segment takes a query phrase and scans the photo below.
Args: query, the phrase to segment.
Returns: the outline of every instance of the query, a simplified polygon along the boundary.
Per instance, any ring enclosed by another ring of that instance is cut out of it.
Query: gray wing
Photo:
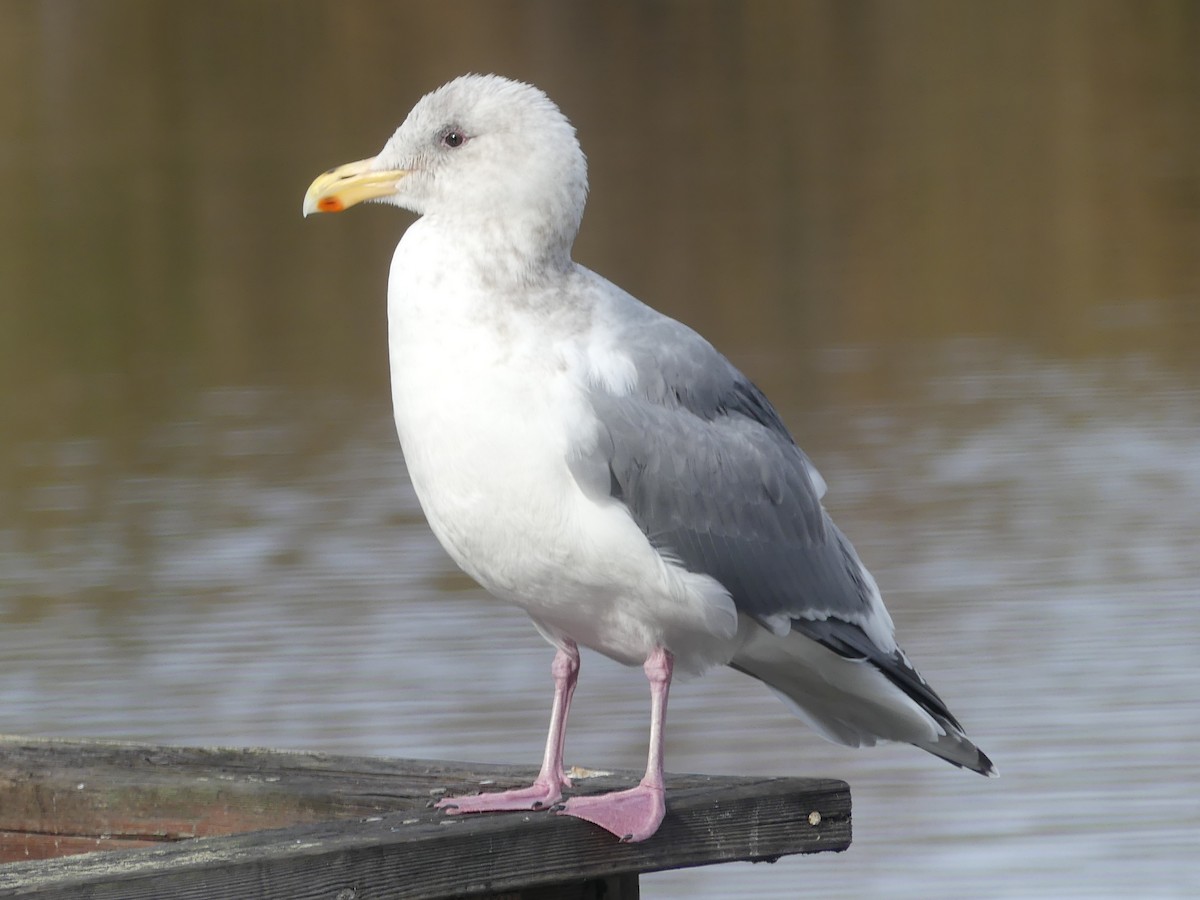
[[[590,398],[602,430],[601,451],[608,463],[610,492],[627,506],[636,522],[655,546],[679,559],[688,569],[713,576],[729,591],[738,609],[776,630],[832,618],[858,629],[871,616],[873,587],[853,548],[820,505],[824,486],[812,463],[797,446],[766,397],[704,339],[685,326],[642,307],[643,313],[624,330],[622,350],[632,356],[638,382],[632,394],[617,395],[596,386]],[[837,636],[826,633],[812,637],[830,645]]]
[[[891,623],[872,578],[851,545],[820,504],[825,484],[761,391],[696,332],[635,302],[624,311],[621,348],[632,359],[637,377],[632,393],[615,393],[597,384],[588,395],[602,431],[598,452],[607,466],[608,493],[627,506],[634,520],[655,546],[678,559],[689,570],[710,575],[727,589],[738,609],[779,635],[794,630],[847,658],[868,661],[924,708],[962,731],[944,704],[891,638]],[[888,646],[873,638],[884,630]]]

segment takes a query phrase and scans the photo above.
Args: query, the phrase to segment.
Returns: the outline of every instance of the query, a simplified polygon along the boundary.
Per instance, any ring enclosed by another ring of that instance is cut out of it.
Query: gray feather
[[[766,623],[786,618],[863,620],[870,610],[870,592],[853,549],[820,505],[823,483],[762,392],[699,335],[673,320],[653,314],[635,322],[622,346],[634,362],[638,381],[632,394],[617,395],[597,386],[590,400],[602,428],[600,452],[608,466],[611,496],[621,500],[655,546],[679,559],[688,569],[713,576],[730,592],[739,610]]]

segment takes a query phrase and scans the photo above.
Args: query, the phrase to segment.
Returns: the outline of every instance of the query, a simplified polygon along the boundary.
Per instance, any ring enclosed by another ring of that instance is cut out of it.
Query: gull
[[[422,97],[377,156],[330,170],[312,181],[302,212],[338,212],[365,200],[393,204],[418,215],[395,248],[388,285],[388,335],[395,424],[411,481],[431,529],[455,563],[494,596],[522,608],[554,648],[552,714],[541,770],[529,788],[442,799],[446,813],[547,809],[593,822],[625,841],[647,840],[664,819],[663,745],[668,693],[674,671],[694,673],[725,664],[762,682],[823,737],[853,747],[900,740],[985,776],[995,769],[901,650],[875,581],[822,505],[826,484],[763,393],[698,333],[652,309],[570,257],[588,193],[586,160],[570,122],[539,88],[494,75],[465,75]],[[580,645],[645,672],[651,695],[649,751],[645,777],[632,789],[562,800],[571,783],[562,766],[566,723],[580,668]]]

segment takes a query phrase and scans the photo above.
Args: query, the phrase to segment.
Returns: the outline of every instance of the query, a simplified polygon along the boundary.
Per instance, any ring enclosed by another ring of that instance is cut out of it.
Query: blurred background
[[[459,73],[494,71],[541,85],[574,121],[589,159],[593,191],[575,258],[708,336],[767,392],[831,486],[826,502],[880,582],[905,648],[1002,771],[998,781],[959,772],[905,745],[857,751],[825,744],[752,681],[722,671],[673,691],[667,765],[675,771],[838,776],[853,786],[856,840],[848,853],[657,875],[642,880],[647,897],[864,897],[1195,896],[1200,890],[1195,844],[1200,822],[1200,614],[1200,6],[1189,0],[1041,2],[457,3],[0,0],[0,731],[537,764],[550,701],[550,651],[519,612],[491,601],[455,569],[426,530],[390,422],[384,306],[389,254],[411,217],[383,206],[302,221],[303,190],[321,170],[376,153],[418,97]],[[587,654],[568,743],[568,765],[642,767],[648,703],[642,674]]]

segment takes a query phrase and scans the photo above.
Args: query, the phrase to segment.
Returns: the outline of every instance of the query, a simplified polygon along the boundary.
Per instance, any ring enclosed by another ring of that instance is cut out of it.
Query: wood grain
[[[598,895],[587,883],[604,883],[635,897],[637,873],[738,860],[773,860],[781,855],[846,849],[850,842],[850,794],[845,783],[830,779],[668,776],[668,814],[658,834],[642,844],[622,844],[588,823],[542,811],[451,818],[429,806],[441,794],[514,786],[532,779],[534,771],[508,767],[271,751],[175,748],[123,744],[0,738],[0,831],[10,859],[16,855],[18,837],[65,841],[74,850],[90,841],[142,843],[142,848],[0,865],[0,896],[123,898],[426,898],[511,892],[527,898],[553,886],[565,897],[568,885],[581,897]],[[576,793],[592,793],[634,785],[641,773],[619,772],[577,781]]]

